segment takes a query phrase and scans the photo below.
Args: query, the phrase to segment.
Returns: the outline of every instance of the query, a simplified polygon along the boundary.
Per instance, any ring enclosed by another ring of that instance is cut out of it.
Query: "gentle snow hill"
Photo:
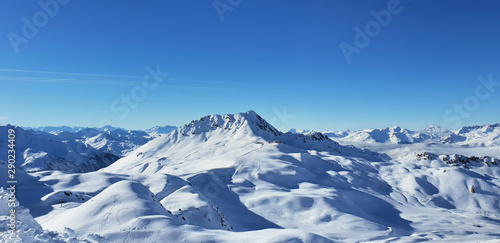
[[[7,243],[13,243],[22,242],[26,243],[37,242],[86,242],[67,235],[68,232],[64,233],[61,233],[45,230],[37,223],[29,212],[29,210],[22,206],[19,206],[19,202],[16,202],[17,207],[16,208],[17,232],[14,238],[8,231],[10,229],[7,225],[9,222],[9,212],[10,208],[8,207],[9,201],[9,192],[0,187],[0,242]]]
[[[400,190],[392,193],[391,196],[400,202],[429,207],[436,207],[446,209],[480,213],[482,215],[497,215],[500,211],[500,178],[500,173],[499,160],[491,157],[469,157],[455,154],[449,155],[438,155],[425,152],[420,153],[412,153],[405,157],[398,159],[398,163],[391,167],[385,167],[381,168],[381,176],[392,185]]]
[[[102,152],[83,142],[71,139],[69,140],[62,139],[55,135],[43,132],[39,132],[31,130],[26,131],[20,127],[7,125],[8,126],[0,126],[0,153],[7,155],[8,145],[8,129],[14,129],[16,132],[15,148],[17,156],[17,163],[21,162],[17,167],[28,171],[51,170],[59,170],[71,172],[84,172],[96,170],[106,166],[116,161],[119,157],[110,153]]]
[[[280,242],[294,240],[300,242],[331,242],[323,237],[300,230],[271,228],[255,231],[241,232],[233,232],[232,225],[219,209],[218,205],[210,202],[210,198],[204,198],[202,194],[194,185],[177,177],[160,173],[141,176],[94,172],[82,174],[66,174],[48,171],[35,173],[35,177],[41,177],[43,183],[50,183],[57,192],[48,194],[47,202],[58,197],[65,200],[78,193],[92,197],[84,202],[64,202],[62,206],[57,203],[53,204],[53,209],[49,214],[36,218],[46,229],[72,232],[82,239],[87,239],[91,242],[111,242],[152,241],[156,239],[167,239],[174,242],[186,241],[191,242],[213,241],[218,242],[232,242],[236,240],[242,242]],[[234,212],[239,218],[246,217],[243,211],[239,210]],[[250,221],[263,227],[259,221]],[[227,200],[222,196],[221,200]]]
[[[84,236],[88,234],[102,234],[107,232],[117,232],[125,230],[141,229],[147,227],[153,220],[157,228],[161,222],[163,228],[170,228],[181,224],[173,215],[169,214],[157,199],[155,195],[145,186],[137,182],[125,180],[116,183],[110,186],[96,196],[80,206],[69,210],[52,219],[50,228],[61,232],[67,227],[77,232],[76,236]]]

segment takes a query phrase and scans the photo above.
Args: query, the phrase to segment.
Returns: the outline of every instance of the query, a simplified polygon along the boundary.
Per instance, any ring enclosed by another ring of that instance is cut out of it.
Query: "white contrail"
[[[29,77],[8,77],[4,76],[4,77],[0,76],[0,81],[5,80],[9,81],[32,82],[58,83],[73,84],[84,84],[107,85],[142,85],[142,81],[133,82],[129,81],[104,80],[98,80],[90,79],[92,80],[84,79],[73,79],[75,78],[67,79],[51,78]],[[194,85],[186,85],[164,84],[158,84],[158,87],[182,88],[195,89],[204,89],[227,90],[234,90],[237,88],[227,87],[214,87]]]
[[[27,73],[31,73],[50,74],[65,75],[84,76],[106,77],[125,78],[135,78],[139,79],[142,77],[134,76],[112,75],[102,74],[82,73],[71,73],[61,72],[41,71],[30,70],[12,69],[0,69],[0,72],[8,72]]]
[[[74,84],[91,84],[114,85],[140,85],[144,77],[113,75],[102,74],[80,73],[53,72],[49,71],[39,71],[15,69],[0,69],[0,72],[23,73],[53,74],[56,75],[66,75],[111,78],[136,79],[136,82],[132,81],[114,80],[81,79],[74,77],[63,79],[64,78],[48,77],[22,77],[0,76],[0,80],[9,80],[37,82],[54,82]],[[218,85],[225,85],[225,87],[210,87],[198,85],[185,85],[163,84],[158,85],[161,87],[184,88],[207,89],[218,89],[227,90],[242,89],[244,85],[248,87],[244,89],[252,87],[258,87],[259,89],[266,88],[289,88],[308,89],[312,89],[315,87],[307,86],[279,85],[251,83],[215,81],[203,80],[173,79],[167,79],[170,81],[176,81],[184,83],[189,83],[187,82],[203,84],[202,83]],[[231,86],[233,87],[226,87]]]

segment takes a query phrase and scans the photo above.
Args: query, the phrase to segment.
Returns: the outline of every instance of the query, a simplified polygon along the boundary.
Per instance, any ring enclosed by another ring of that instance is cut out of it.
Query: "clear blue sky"
[[[211,1],[96,1],[70,1],[64,5],[58,4],[58,11],[50,4],[50,17],[36,1],[1,1],[0,12],[0,122],[26,126],[52,125],[97,126],[104,120],[112,125],[132,129],[140,129],[158,125],[181,125],[209,114],[235,113],[254,110],[277,127],[324,130],[358,129],[399,125],[412,129],[420,129],[431,123],[451,128],[457,125],[484,124],[500,122],[500,86],[480,89],[481,99],[474,92],[481,83],[476,77],[492,75],[493,82],[500,82],[500,1],[415,1],[401,0],[386,26],[373,27],[374,18],[369,12],[387,10],[392,1],[282,0],[244,0],[234,7],[226,0],[219,1],[233,10],[222,13],[223,22]],[[169,74],[157,88],[146,91],[134,109],[120,100],[122,95],[143,95],[142,78],[149,74],[145,67],[157,67]],[[358,49],[359,53],[352,54],[348,63],[339,45],[344,42],[355,47],[355,26],[363,30],[372,23],[372,34],[369,44]],[[446,111],[463,102],[469,102],[467,116],[452,110],[444,116]],[[32,24],[34,16],[39,26],[35,34],[23,20],[23,16]],[[275,111],[282,113],[286,106],[287,114],[293,115],[283,121]]]

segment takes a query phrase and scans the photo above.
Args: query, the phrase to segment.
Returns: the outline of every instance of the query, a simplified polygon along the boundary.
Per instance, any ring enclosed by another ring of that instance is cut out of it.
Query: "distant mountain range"
[[[403,144],[426,143],[430,143],[453,144],[461,146],[500,146],[500,124],[491,124],[493,125],[473,126],[465,126],[455,131],[451,131],[434,125],[429,126],[419,131],[412,131],[398,126],[387,128],[369,129],[354,131],[349,130],[345,131],[325,131],[321,133],[335,140],[345,143],[351,142],[356,143],[364,142],[365,143],[384,143]],[[289,132],[305,134],[310,134],[316,132],[311,130],[297,130],[293,129]]]
[[[85,129],[89,129],[89,127],[80,127],[60,126],[41,126],[37,127],[20,127],[26,130],[30,130],[46,132],[52,134],[57,135],[63,132],[75,133]],[[136,130],[139,131],[143,131],[150,134],[167,134],[178,128],[177,126],[171,126],[168,125],[164,126],[156,126],[148,129],[142,130]],[[130,131],[123,128],[115,127],[108,125],[100,128],[90,128],[102,132],[112,131],[119,130]]]
[[[18,156],[22,156],[23,162],[19,167],[27,171],[52,170],[59,170],[71,172],[83,172],[94,171],[107,166],[154,138],[153,136],[141,131],[127,131],[119,129],[102,128],[104,129],[82,128],[67,129],[67,127],[55,127],[44,129],[53,133],[31,130],[33,129],[26,130],[20,127],[7,125],[1,125],[0,132],[6,138],[8,128],[14,128],[16,132],[16,149]],[[8,142],[0,137],[0,152],[7,154],[8,146]]]
[[[170,133],[179,127],[175,126],[171,126],[167,125],[165,126],[157,126],[144,130],[146,132],[150,134],[166,134]]]
[[[431,125],[419,131],[413,131],[398,126],[385,128],[367,129],[354,131],[350,130],[340,131],[326,131],[304,130],[291,129],[287,132],[297,134],[310,135],[318,132],[335,140],[346,142],[388,143],[401,144],[426,143],[432,143],[455,144],[465,146],[500,146],[500,124],[496,124],[477,126],[466,126],[454,131],[448,130],[435,125]],[[98,132],[112,132],[119,129],[115,134],[126,132],[137,133],[141,131],[153,136],[160,134],[168,134],[180,127],[167,125],[165,126],[157,126],[144,130],[132,131],[122,128],[110,126],[106,126],[99,128],[57,126],[21,127],[25,130],[30,130],[46,132],[56,135],[63,133],[77,133],[83,130]]]
[[[17,127],[21,136],[18,148],[23,154],[25,161],[22,166],[29,171],[49,169],[56,169],[75,172],[93,171],[108,166],[121,157],[125,156],[158,136],[172,133],[169,137],[182,135],[189,136],[206,131],[207,127],[213,128],[225,124],[229,130],[233,128],[222,117],[205,117],[200,121],[181,128],[173,126],[156,126],[144,131],[133,131],[110,126],[99,128],[73,127],[63,126],[24,127],[26,128]],[[378,150],[374,147],[366,145],[383,144],[450,144],[461,147],[495,147],[500,145],[500,124],[477,126],[467,126],[454,131],[431,125],[419,131],[413,131],[397,126],[388,128],[374,129],[318,132],[311,130],[297,130],[293,129],[286,133],[279,132],[269,124],[265,123],[266,129],[272,129],[270,134],[264,134],[269,142],[278,141],[308,149],[309,141],[328,140],[312,146],[316,149],[323,146],[322,150],[337,150],[341,153],[361,156],[376,152],[365,150],[368,152],[357,151],[355,147],[340,146],[335,140],[345,145],[352,144],[356,146]],[[2,126],[0,132],[5,134],[6,126]],[[0,143],[2,151],[6,149],[5,143]],[[255,117],[259,116],[253,113],[248,116]],[[206,123],[214,119],[211,123]]]

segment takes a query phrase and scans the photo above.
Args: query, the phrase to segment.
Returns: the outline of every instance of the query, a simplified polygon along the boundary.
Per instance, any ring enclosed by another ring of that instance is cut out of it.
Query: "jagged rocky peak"
[[[395,132],[405,132],[405,129],[399,126],[395,126],[391,128],[388,130]]]
[[[462,165],[466,167],[467,167],[468,164],[473,165],[479,163],[483,163],[489,167],[492,165],[497,166],[498,166],[499,161],[498,159],[487,156],[480,156],[482,157],[474,156],[470,156],[470,157],[462,155],[456,154],[452,154],[450,155],[442,155],[440,158],[445,162],[454,166],[458,166]]]
[[[177,130],[184,135],[197,134],[214,130],[220,129],[224,130],[228,130],[246,128],[251,130],[255,133],[260,134],[264,132],[270,133],[276,136],[280,136],[282,133],[275,128],[266,121],[263,118],[253,111],[249,111],[244,113],[231,114],[217,115],[211,115],[203,117],[198,120],[191,121],[189,124],[185,125]]]
[[[323,140],[329,140],[329,137],[319,132],[315,132],[309,135],[313,140],[325,141]]]
[[[435,154],[427,152],[419,152],[421,153],[416,153],[416,158],[418,161],[423,160],[435,160],[439,158],[439,156]]]
[[[257,121],[254,120],[254,123],[260,130],[272,133],[277,136],[282,135],[282,133],[275,128],[266,121],[261,117],[253,111],[249,111],[248,113],[247,111],[248,116],[253,119],[254,117],[257,118]]]
[[[427,152],[422,152],[418,153],[415,153],[415,157],[418,161],[425,160],[441,160],[446,163],[453,166],[463,166],[467,167],[467,165],[479,165],[483,163],[489,167],[492,166],[498,166],[500,161],[495,158],[487,156],[466,156],[458,154],[438,155],[433,153]]]

